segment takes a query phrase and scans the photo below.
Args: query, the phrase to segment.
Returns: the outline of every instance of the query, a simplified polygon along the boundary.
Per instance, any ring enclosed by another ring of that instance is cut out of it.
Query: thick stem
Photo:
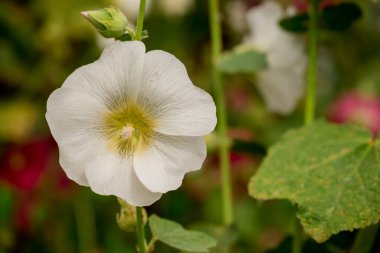
[[[141,41],[143,29],[144,16],[145,10],[146,0],[140,0],[139,13],[137,22],[136,33],[136,38],[134,39]]]
[[[315,115],[316,88],[317,80],[317,54],[318,32],[318,0],[311,0],[311,6],[309,11],[310,21],[309,32],[308,59],[307,80],[306,99],[304,119],[305,124],[308,124],[314,121]]]
[[[292,246],[292,253],[301,253],[302,251],[302,244],[303,246],[302,239],[302,229],[301,225],[296,217],[294,220],[294,228]]]
[[[211,40],[212,59],[213,67],[212,75],[213,79],[213,83],[217,108],[218,124],[218,132],[220,140],[220,158],[221,174],[222,194],[223,216],[223,221],[225,225],[229,225],[233,223],[233,217],[232,192],[229,156],[229,144],[227,136],[227,117],[223,87],[222,76],[216,65],[219,59],[222,49],[222,39],[219,9],[219,0],[209,0],[209,14],[210,18]]]
[[[306,125],[312,123],[315,119],[316,96],[317,76],[317,56],[318,34],[318,0],[311,0],[310,3],[309,13],[310,19],[309,27],[308,50],[308,62],[307,77],[306,98],[304,116],[304,124]],[[302,228],[296,217],[295,219],[295,229],[293,237],[292,249],[292,253],[301,253],[303,245],[302,236]]]
[[[352,248],[351,253],[370,253],[376,238],[380,225],[380,224],[376,224],[365,228],[358,231],[357,235],[356,236],[354,244]]]
[[[139,253],[146,253],[146,244],[144,227],[143,218],[142,207],[136,207],[136,212],[137,230],[138,243],[139,249]]]

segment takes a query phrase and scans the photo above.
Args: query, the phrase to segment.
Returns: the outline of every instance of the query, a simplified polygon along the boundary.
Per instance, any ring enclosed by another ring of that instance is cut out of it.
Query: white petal
[[[201,168],[202,164],[206,157],[206,146],[202,137],[190,137],[174,136],[158,135],[157,137],[151,145],[150,149],[139,155],[134,155],[134,168],[137,176],[144,185],[151,191],[164,193],[178,188],[181,184],[185,173],[197,170]]]
[[[53,136],[58,144],[60,151],[60,162],[68,177],[80,184],[87,185],[87,181],[83,178],[84,168],[84,164],[87,160],[88,152],[92,147],[97,145],[97,141],[99,137],[98,127],[101,116],[106,110],[105,106],[93,98],[81,92],[63,88],[54,91],[50,96],[47,103],[47,107],[46,118]]]
[[[302,96],[304,91],[304,81],[303,74],[293,71],[290,69],[269,69],[263,71],[258,74],[258,81],[257,85],[259,90],[262,94],[267,105],[270,111],[285,115],[291,113],[294,109]]]
[[[124,200],[130,204],[136,206],[147,206],[152,204],[160,198],[163,194],[152,192],[142,185],[138,178],[137,178],[133,169],[132,158],[122,158],[117,154],[104,150],[103,152],[89,161],[86,167],[86,175],[91,189],[95,192],[102,195],[114,195]]]
[[[158,126],[155,130],[164,134],[171,135],[202,136],[210,133],[214,128],[216,124],[216,109],[212,98],[208,93],[193,85],[189,77],[183,64],[176,58],[172,55],[163,51],[155,50],[157,51],[151,51],[146,54],[140,91],[138,98],[138,103],[145,107],[155,117],[158,122]]]
[[[104,50],[99,60],[87,65],[81,67],[76,70],[67,78],[62,87],[81,91],[96,98],[109,106],[122,102],[128,99],[135,100],[140,88],[141,78],[144,61],[145,51],[144,43],[135,41],[131,42],[117,42]]]

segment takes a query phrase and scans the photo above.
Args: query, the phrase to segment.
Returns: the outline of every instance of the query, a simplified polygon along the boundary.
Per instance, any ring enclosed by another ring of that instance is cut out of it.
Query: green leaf
[[[361,17],[362,13],[361,9],[357,5],[353,3],[344,3],[336,5],[331,6],[324,8],[321,15],[322,23],[322,27],[326,29],[333,30],[344,30],[350,27],[352,23]]]
[[[282,28],[286,30],[291,32],[295,32],[299,33],[302,32],[306,32],[308,29],[309,17],[307,13],[302,13],[294,16],[285,18],[280,21],[279,23]]]
[[[352,230],[358,228],[362,228],[379,221],[380,217],[380,140],[373,140],[371,134],[365,130],[352,125],[339,126],[320,121],[296,130],[292,130],[285,134],[279,142],[269,149],[268,155],[264,160],[261,167],[255,176],[253,176],[249,184],[250,195],[259,199],[288,199],[299,206],[297,214],[306,232],[319,242],[325,241],[332,235],[344,230]]]
[[[266,68],[268,64],[267,63],[265,55],[252,49],[247,49],[241,50],[236,48],[235,50],[224,53],[221,58],[218,66],[220,71],[230,74],[245,73],[251,73],[255,71],[261,70]]]
[[[206,234],[201,232],[185,230],[181,225],[172,221],[165,219],[159,217],[155,215],[151,215],[149,219],[149,223],[151,231],[154,237],[166,244],[174,248],[185,251],[190,252],[209,252],[209,248],[216,247],[216,242],[213,238]]]

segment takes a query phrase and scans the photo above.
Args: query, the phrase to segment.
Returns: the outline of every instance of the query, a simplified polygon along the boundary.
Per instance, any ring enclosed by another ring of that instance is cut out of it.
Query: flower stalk
[[[139,13],[137,22],[136,33],[136,40],[137,40],[141,41],[143,32],[144,12],[145,13],[146,0],[140,0]]]
[[[139,253],[146,253],[146,244],[144,227],[143,218],[143,212],[142,207],[136,207],[136,211],[137,229],[137,233],[138,241]]]
[[[304,124],[306,125],[312,123],[315,119],[316,90],[317,82],[317,56],[318,34],[318,0],[311,0],[309,11],[310,20],[309,25],[308,52],[307,84],[306,91],[306,98],[304,116]],[[292,253],[302,253],[302,228],[296,217],[295,219],[295,228],[293,237],[292,248]]]
[[[225,98],[222,85],[222,77],[221,72],[216,68],[222,51],[222,40],[219,5],[219,0],[209,0],[209,11],[211,35],[212,62],[213,66],[212,75],[215,95],[217,110],[218,124],[218,128],[217,128],[220,140],[220,157],[222,193],[223,217],[223,221],[225,225],[229,225],[233,223],[232,192],[229,156],[229,145],[227,135],[227,116],[225,104]]]
[[[376,224],[359,230],[357,234],[352,248],[350,252],[355,253],[370,253],[373,247],[373,245],[376,240],[377,233],[379,232],[380,224]]]
[[[307,80],[306,97],[305,109],[304,114],[304,123],[308,124],[313,122],[315,118],[315,107],[316,95],[317,73],[317,54],[318,32],[318,0],[311,0],[311,5],[309,11],[310,20],[309,27],[309,31],[308,54],[309,58],[308,59]]]

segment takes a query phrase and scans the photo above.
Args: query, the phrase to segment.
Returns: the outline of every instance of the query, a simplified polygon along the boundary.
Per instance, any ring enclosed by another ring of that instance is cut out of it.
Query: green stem
[[[370,253],[376,238],[379,228],[380,224],[376,224],[365,228],[358,231],[358,232],[355,239],[354,244],[352,248],[351,253]]]
[[[141,41],[143,29],[144,16],[145,10],[146,0],[140,0],[139,13],[137,22],[136,33],[136,38],[134,39]]]
[[[309,32],[308,59],[307,80],[306,99],[304,119],[305,124],[308,124],[314,121],[315,115],[316,86],[317,82],[317,54],[318,32],[318,0],[311,0],[311,6],[309,11],[310,21]]]
[[[212,73],[215,96],[217,108],[218,124],[218,132],[220,140],[220,155],[222,190],[223,220],[225,225],[229,225],[233,223],[233,217],[232,192],[229,156],[229,144],[227,136],[227,116],[225,104],[225,98],[222,83],[222,76],[216,65],[220,57],[222,49],[222,39],[219,8],[219,0],[209,0],[209,11],[211,35],[211,45],[213,69]]]
[[[146,246],[145,233],[144,229],[142,207],[136,207],[136,211],[137,229],[137,235],[138,239],[139,253],[146,253]]]
[[[152,253],[154,249],[155,244],[158,239],[156,237],[152,237],[147,247],[147,253]]]
[[[301,253],[302,251],[302,229],[301,225],[296,217],[294,220],[294,229],[292,245],[292,253]]]
[[[307,82],[306,93],[306,98],[304,116],[304,124],[306,125],[312,123],[315,119],[316,97],[317,75],[317,56],[318,34],[318,0],[311,0],[310,2],[311,4],[309,10],[310,21],[309,25],[308,56]],[[301,253],[303,245],[302,236],[302,228],[296,217],[295,219],[295,229],[293,237],[292,249],[292,253]]]

